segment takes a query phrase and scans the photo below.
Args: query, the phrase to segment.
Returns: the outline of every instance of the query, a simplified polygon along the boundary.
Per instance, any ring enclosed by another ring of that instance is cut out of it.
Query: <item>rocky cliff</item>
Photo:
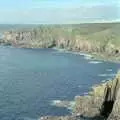
[[[3,33],[4,34],[3,43],[10,44],[18,47],[35,48],[53,48],[51,47],[63,48],[69,50],[78,51],[82,51],[94,53],[100,53],[105,54],[109,56],[114,56],[112,55],[119,56],[120,54],[120,36],[118,30],[119,32],[120,24],[118,23],[108,23],[104,24],[100,23],[102,24],[92,24],[72,25],[42,25],[34,28],[26,29],[10,30]]]
[[[76,113],[85,117],[94,118],[99,117],[97,118],[101,118],[101,119],[101,120],[105,119],[110,120],[120,120],[120,72],[118,72],[118,73],[114,80],[111,80],[103,84],[93,87],[92,93],[91,91],[88,96],[84,96],[78,97],[74,100],[76,100],[75,113]],[[100,117],[104,117],[102,118]]]
[[[92,91],[86,96],[79,96],[75,97],[75,105],[73,109],[73,114],[70,116],[52,117],[51,116],[41,117],[41,119],[39,120],[120,120],[120,71],[115,78],[114,80],[111,80],[103,84],[96,86],[94,86]]]

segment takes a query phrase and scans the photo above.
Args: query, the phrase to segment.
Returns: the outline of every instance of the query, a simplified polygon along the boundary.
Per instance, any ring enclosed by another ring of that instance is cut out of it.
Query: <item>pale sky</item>
[[[0,16],[1,14],[0,20],[0,24],[31,24],[29,23],[36,24],[57,24],[81,23],[95,22],[114,21],[119,21],[120,19],[120,4],[119,0],[0,0]]]

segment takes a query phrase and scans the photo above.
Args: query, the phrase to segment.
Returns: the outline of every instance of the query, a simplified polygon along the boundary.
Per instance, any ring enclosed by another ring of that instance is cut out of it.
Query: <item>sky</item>
[[[96,22],[100,22],[119,21],[120,19],[120,0],[0,0],[0,24],[68,24],[73,23],[71,24],[78,23],[83,23]]]

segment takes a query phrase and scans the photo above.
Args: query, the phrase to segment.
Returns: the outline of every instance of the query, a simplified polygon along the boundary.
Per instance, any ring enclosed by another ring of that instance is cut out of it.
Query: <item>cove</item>
[[[55,100],[73,100],[76,95],[82,95],[86,93],[90,90],[93,85],[101,83],[103,80],[112,79],[120,67],[120,64],[109,62],[97,61],[88,59],[83,55],[61,52],[51,49],[28,49],[20,48],[6,47],[0,46],[0,120],[38,120],[39,116],[54,115],[63,115],[70,114],[70,111],[65,108],[59,108],[52,105],[51,102]]]

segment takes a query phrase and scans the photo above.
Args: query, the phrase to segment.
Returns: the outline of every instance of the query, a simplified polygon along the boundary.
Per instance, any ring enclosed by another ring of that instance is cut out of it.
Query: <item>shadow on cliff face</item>
[[[114,103],[114,101],[104,101],[102,110],[101,111],[101,115],[105,117],[106,118],[108,118],[110,114],[112,111]]]
[[[112,111],[114,103],[115,100],[113,99],[112,92],[112,86],[107,85],[105,91],[105,96],[103,104],[102,103],[101,111],[100,111],[102,116],[106,117],[107,118]]]
[[[118,90],[120,87],[120,79],[118,75],[116,78],[111,84],[107,84],[105,91],[104,100],[102,105],[100,111],[101,116],[105,116],[103,117],[108,118],[111,113],[113,109],[114,105],[117,95]]]

